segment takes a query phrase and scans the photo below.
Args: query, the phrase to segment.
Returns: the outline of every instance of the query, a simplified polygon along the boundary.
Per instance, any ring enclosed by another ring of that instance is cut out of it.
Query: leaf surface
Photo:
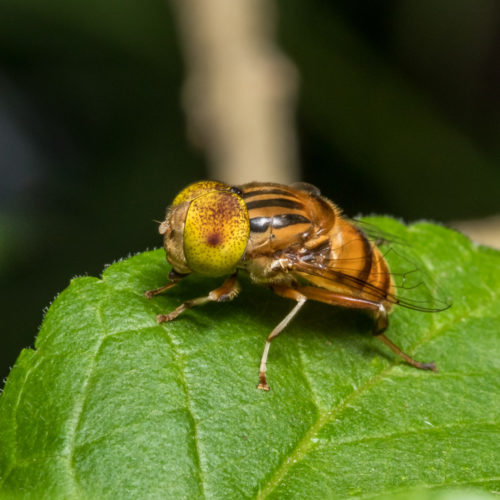
[[[202,497],[317,498],[443,498],[447,495],[415,496],[411,491],[417,486],[429,491],[465,487],[488,491],[500,491],[500,252],[476,246],[458,233],[424,222],[407,227],[389,218],[373,218],[369,221],[409,243],[413,258],[453,295],[453,308],[434,314],[395,308],[386,335],[421,362],[435,360],[440,373],[423,372],[406,365],[370,335],[371,319],[362,313],[310,302],[272,345],[267,368],[271,392],[256,391],[258,365],[266,336],[292,307],[290,302],[244,280],[241,295],[231,303],[211,304],[188,311],[171,323],[157,325],[156,314],[170,311],[188,298],[201,296],[221,282],[190,277],[162,296],[147,301],[142,292],[163,285],[169,270],[162,249],[143,253],[108,267],[101,278],[86,277],[74,279],[49,308],[33,349],[24,350],[13,368],[0,399],[0,491],[6,496],[65,498],[195,498]]]

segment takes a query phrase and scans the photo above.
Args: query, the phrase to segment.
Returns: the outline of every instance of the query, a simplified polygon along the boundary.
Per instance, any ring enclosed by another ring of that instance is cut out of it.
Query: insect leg
[[[307,300],[305,296],[299,293],[295,290],[291,288],[283,286],[273,286],[272,290],[279,295],[296,300],[297,304],[294,307],[276,327],[272,331],[267,338],[260,364],[258,389],[269,391],[270,389],[266,379],[266,369],[267,359],[271,342],[284,329],[297,313]]]
[[[157,314],[157,323],[167,322],[174,319],[187,309],[204,304],[211,301],[220,301],[232,300],[239,293],[239,286],[237,280],[237,274],[235,273],[228,278],[227,278],[221,286],[213,290],[206,296],[200,297],[186,301],[174,310],[168,314]]]
[[[409,364],[419,369],[437,371],[434,362],[426,363],[422,363],[415,360],[405,353],[383,333],[386,329],[388,325],[388,314],[384,305],[378,302],[360,298],[352,297],[334,293],[320,288],[308,286],[299,286],[296,290],[307,297],[307,298],[333,305],[362,309],[367,309],[373,311],[375,315],[375,322],[374,335],[396,354]]]
[[[151,299],[152,297],[160,294],[176,285],[182,278],[187,275],[176,272],[177,271],[171,270],[168,276],[170,280],[167,284],[163,286],[156,289],[146,291],[144,294],[147,299]]]
[[[375,316],[375,324],[374,335],[393,351],[396,354],[409,364],[419,369],[427,370],[438,371],[434,362],[425,363],[419,362],[415,360],[405,353],[383,333],[386,329],[388,325],[388,314],[383,304],[379,304],[379,309]]]
[[[152,298],[152,297],[160,294],[169,289],[173,287],[178,283],[176,282],[170,282],[165,285],[159,288],[151,290],[148,290],[144,292],[145,297],[148,299]]]

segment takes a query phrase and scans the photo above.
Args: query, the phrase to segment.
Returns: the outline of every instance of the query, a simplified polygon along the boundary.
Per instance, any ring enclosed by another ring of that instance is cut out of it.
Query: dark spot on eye
[[[215,232],[210,234],[209,234],[207,238],[207,244],[212,247],[216,247],[217,246],[221,243],[222,239],[222,237],[220,233]]]

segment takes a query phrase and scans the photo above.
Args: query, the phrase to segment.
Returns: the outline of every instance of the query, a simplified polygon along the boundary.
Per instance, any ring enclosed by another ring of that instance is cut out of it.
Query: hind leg
[[[431,370],[437,373],[437,368],[434,362],[425,363],[419,362],[415,360],[405,353],[383,333],[388,328],[388,314],[383,304],[379,304],[379,308],[375,315],[375,325],[373,334],[396,354],[409,364],[419,369],[426,370]]]
[[[405,353],[384,334],[388,326],[388,314],[386,308],[382,303],[356,297],[346,296],[315,287],[307,286],[297,286],[296,291],[310,299],[333,305],[368,310],[373,311],[375,320],[374,335],[397,355],[409,364],[419,369],[438,372],[434,362],[424,363],[415,360]]]

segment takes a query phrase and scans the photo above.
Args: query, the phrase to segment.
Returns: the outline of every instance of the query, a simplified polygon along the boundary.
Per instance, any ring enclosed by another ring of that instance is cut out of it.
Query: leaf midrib
[[[257,497],[260,500],[268,497],[281,482],[293,465],[295,465],[304,458],[313,444],[312,439],[326,425],[338,417],[351,402],[359,397],[376,384],[385,378],[384,376],[392,370],[398,364],[387,367],[367,380],[364,384],[356,388],[339,403],[336,407],[329,411],[322,410],[316,401],[314,402],[319,410],[319,415],[316,421],[305,433],[292,452],[285,457],[267,482],[266,486],[258,492]],[[436,331],[429,327],[429,333],[425,335],[408,350],[410,353],[417,350],[428,342],[434,339],[463,320],[463,316],[455,316],[451,321],[443,324]],[[476,308],[471,316],[481,315],[482,309],[486,308],[486,304],[483,308]],[[433,315],[431,323],[435,323]]]
[[[332,410],[328,412],[320,410],[317,420],[314,423],[305,433],[292,452],[287,457],[283,459],[280,466],[276,469],[263,490],[259,491],[257,498],[260,500],[268,497],[281,482],[291,468],[290,464],[294,465],[303,459],[309,450],[314,444],[312,440],[326,424],[333,420],[354,400],[381,380],[393,367],[389,366],[367,380],[365,383],[354,390],[347,396]]]

